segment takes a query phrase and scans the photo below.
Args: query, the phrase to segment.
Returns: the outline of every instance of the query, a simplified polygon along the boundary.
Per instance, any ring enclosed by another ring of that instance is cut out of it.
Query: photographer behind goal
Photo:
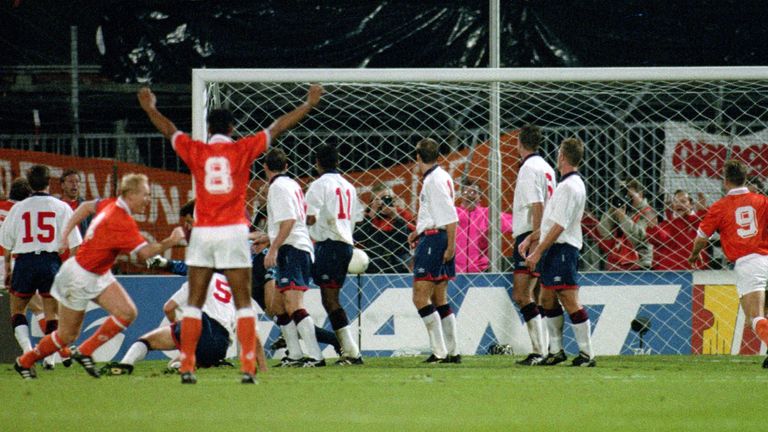
[[[648,203],[643,194],[643,187],[637,179],[631,179],[620,185],[619,190],[615,192],[609,203],[609,207],[603,214],[597,228],[604,241],[612,245],[606,256],[607,268],[629,270],[650,269],[653,262],[653,246],[649,243],[646,233],[646,229],[657,224],[657,213]]]

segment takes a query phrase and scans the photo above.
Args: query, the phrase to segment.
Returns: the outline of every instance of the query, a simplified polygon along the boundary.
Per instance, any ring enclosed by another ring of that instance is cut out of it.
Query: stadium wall
[[[581,298],[586,306],[593,324],[593,344],[597,355],[678,354],[755,354],[766,352],[748,326],[744,327],[744,316],[739,307],[732,273],[728,271],[702,271],[698,272],[664,272],[586,273],[581,276]],[[411,275],[366,275],[348,278],[343,291],[344,306],[359,336],[364,356],[416,355],[427,352],[428,342],[422,323],[411,302]],[[494,344],[509,345],[516,354],[526,353],[531,348],[522,318],[510,298],[511,275],[486,273],[478,275],[459,275],[449,288],[459,327],[461,348],[464,354],[486,354]],[[94,356],[99,362],[121,357],[133,341],[146,332],[166,322],[161,306],[186,279],[178,276],[118,276],[134,299],[140,312],[137,321],[125,332],[98,350]],[[306,294],[306,303],[317,324],[329,327],[326,314],[321,305],[319,290],[313,289]],[[81,339],[92,334],[106,317],[104,311],[92,303],[86,316]],[[268,317],[259,313],[259,330],[267,346],[278,336],[279,330]],[[566,351],[572,354],[578,351],[570,329],[566,323]],[[162,359],[175,353],[151,353],[149,358]],[[328,346],[324,354],[334,356],[332,349]],[[643,322],[648,329],[640,338]],[[32,335],[41,335],[35,324]]]

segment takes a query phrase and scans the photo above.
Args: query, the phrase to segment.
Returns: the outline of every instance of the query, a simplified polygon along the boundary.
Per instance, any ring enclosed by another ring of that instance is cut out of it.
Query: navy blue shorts
[[[282,245],[278,251],[277,262],[277,287],[280,292],[291,290],[295,290],[304,291],[308,290],[309,282],[311,275],[311,257],[309,253],[298,249],[290,245]]]
[[[542,260],[538,263],[534,271],[532,271],[525,265],[525,258],[520,255],[518,248],[521,243],[531,234],[531,232],[527,232],[520,235],[515,238],[515,242],[513,254],[513,259],[514,265],[513,270],[513,274],[527,274],[533,277],[539,277],[542,270]],[[529,253],[533,251],[530,249]]]
[[[226,358],[226,354],[229,346],[229,333],[220,323],[215,320],[210,318],[206,313],[202,313],[202,331],[195,352],[197,367],[209,367],[217,365],[220,361]],[[177,349],[180,349],[181,330],[182,326],[181,321],[177,321],[171,324],[171,328],[173,339]]]
[[[252,255],[252,297],[263,310],[265,310],[265,286],[268,281],[275,279],[275,274],[276,268],[265,269],[264,262],[265,257],[268,252],[268,248],[266,248],[260,253]]]
[[[569,244],[564,244],[554,243],[548,250],[539,263],[543,263],[542,271],[540,279],[542,289],[558,290],[573,289],[578,288],[577,281],[579,254],[579,249]]]
[[[33,296],[37,292],[43,297],[51,297],[50,290],[56,274],[61,266],[61,259],[58,253],[52,252],[42,252],[38,254],[33,253],[20,254],[16,256],[14,268],[13,268],[11,285],[9,292],[17,297],[28,298]]]
[[[329,240],[315,243],[315,261],[312,268],[312,277],[315,284],[322,288],[326,288],[339,289],[343,287],[346,277],[353,250],[352,246],[344,242]]]
[[[427,230],[419,236],[419,240],[415,251],[414,260],[414,281],[427,281],[440,282],[454,279],[455,275],[455,257],[446,263],[443,262],[443,256],[447,247],[447,233],[443,230]]]

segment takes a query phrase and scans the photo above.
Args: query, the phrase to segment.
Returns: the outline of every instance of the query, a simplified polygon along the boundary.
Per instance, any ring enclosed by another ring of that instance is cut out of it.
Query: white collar
[[[116,201],[116,205],[121,208],[125,210],[129,215],[133,215],[128,205],[123,199],[122,197],[118,197]]]
[[[233,142],[232,138],[228,136],[221,134],[214,134],[209,138],[208,143],[210,144],[225,143],[229,143]]]
[[[737,195],[749,193],[749,189],[745,186],[743,187],[737,187],[732,189],[728,191],[727,195]]]

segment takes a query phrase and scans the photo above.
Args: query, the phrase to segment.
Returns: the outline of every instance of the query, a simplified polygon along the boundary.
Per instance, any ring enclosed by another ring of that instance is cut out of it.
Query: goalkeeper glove
[[[148,269],[165,269],[168,265],[168,260],[160,255],[156,255],[146,260],[146,265]]]

